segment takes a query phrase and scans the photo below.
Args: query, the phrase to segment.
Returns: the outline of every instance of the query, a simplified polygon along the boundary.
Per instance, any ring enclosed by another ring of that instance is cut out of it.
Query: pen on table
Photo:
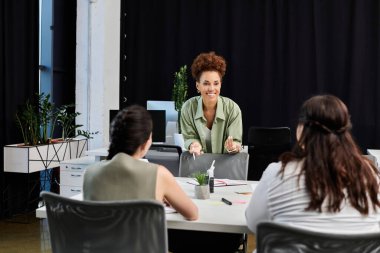
[[[245,195],[250,195],[253,193],[251,192],[236,192],[234,193]]]
[[[233,203],[228,200],[224,198],[222,198],[221,201],[228,205],[233,205],[231,204]]]

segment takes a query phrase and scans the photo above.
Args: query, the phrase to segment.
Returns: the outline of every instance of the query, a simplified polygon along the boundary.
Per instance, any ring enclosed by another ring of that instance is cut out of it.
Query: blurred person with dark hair
[[[120,111],[113,120],[111,126],[111,141],[107,160],[95,164],[87,168],[84,176],[83,193],[84,199],[88,200],[109,201],[113,200],[150,199],[168,203],[188,220],[194,220],[198,218],[198,210],[195,205],[178,184],[172,174],[163,166],[139,160],[144,157],[152,143],[152,129],[153,125],[151,117],[148,111],[144,108],[140,106],[134,105]]]
[[[250,202],[246,210],[246,217],[248,226],[251,231],[256,233],[257,224],[263,221],[271,221],[283,223],[315,231],[346,234],[380,232],[379,223],[379,172],[375,165],[368,159],[363,156],[351,134],[351,124],[349,112],[345,104],[337,97],[330,95],[320,95],[309,98],[301,107],[297,129],[297,141],[292,151],[282,154],[278,163],[273,163],[268,166],[253,194]]]

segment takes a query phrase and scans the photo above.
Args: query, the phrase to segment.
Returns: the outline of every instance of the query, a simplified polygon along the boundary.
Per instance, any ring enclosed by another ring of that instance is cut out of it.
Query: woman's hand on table
[[[241,145],[240,144],[233,141],[233,137],[232,136],[228,136],[228,137],[225,142],[224,146],[228,153],[236,153],[240,152],[241,148]]]
[[[189,149],[189,153],[198,156],[202,154],[203,154],[202,147],[200,143],[198,142],[194,142],[190,144]]]

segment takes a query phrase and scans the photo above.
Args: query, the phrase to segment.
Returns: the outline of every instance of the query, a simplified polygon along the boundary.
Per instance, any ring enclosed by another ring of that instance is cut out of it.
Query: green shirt
[[[228,136],[232,136],[234,141],[241,144],[242,140],[242,119],[240,107],[235,102],[228,98],[220,96],[218,98],[217,107],[215,117],[211,131],[211,150],[208,151],[205,140],[205,132],[204,130],[207,122],[204,116],[203,110],[202,97],[199,96],[188,99],[183,105],[181,111],[181,116],[180,120],[181,128],[185,143],[185,148],[188,148],[192,142],[197,141],[201,144],[204,152],[207,153],[227,153],[227,151],[224,147],[224,144]]]

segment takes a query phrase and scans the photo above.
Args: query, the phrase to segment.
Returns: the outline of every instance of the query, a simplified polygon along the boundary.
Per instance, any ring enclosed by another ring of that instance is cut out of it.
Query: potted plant
[[[50,94],[46,95],[42,94],[37,94],[37,106],[36,106],[28,100],[25,105],[22,111],[16,113],[16,121],[19,128],[22,134],[24,145],[31,145],[46,144],[51,140],[51,136],[48,136],[48,129],[49,125],[54,126],[50,130],[50,135],[54,131],[54,127],[55,123],[56,115],[53,109],[53,105],[50,101]]]
[[[80,113],[67,110],[75,105],[67,105],[57,108],[50,100],[50,95],[41,94],[37,94],[36,103],[34,104],[28,100],[23,109],[16,114],[16,122],[22,135],[24,143],[4,146],[4,171],[8,172],[29,173],[59,166],[59,162],[69,159],[77,158],[84,155],[84,150],[87,150],[88,136],[86,131],[78,132],[75,136],[75,129],[81,125],[75,125],[74,120]],[[56,126],[62,126],[62,138],[53,139],[53,135]],[[79,135],[85,136],[80,139],[75,137]]]
[[[58,110],[57,116],[57,120],[58,124],[62,127],[62,139],[65,140],[65,139],[74,137],[76,129],[82,126],[83,125],[79,125],[75,124],[75,118],[81,114],[78,112],[70,112],[70,109],[74,107],[76,105],[72,104],[68,104],[70,105],[62,105]]]
[[[180,123],[181,113],[182,106],[187,99],[187,92],[188,88],[187,77],[187,66],[185,65],[181,67],[180,66],[180,70],[174,74],[174,78],[172,94],[172,100],[174,101],[175,109],[178,113],[178,120],[177,124],[178,134],[174,134],[174,140],[175,144],[179,146],[184,147],[184,143],[183,138],[181,134],[181,127]]]
[[[16,113],[16,119],[17,125],[19,128],[23,137],[24,145],[37,145],[40,140],[40,125],[38,115],[37,115],[35,106],[28,101],[30,100],[28,100],[25,105],[24,111],[23,109],[21,113]]]
[[[210,193],[209,189],[207,173],[198,171],[200,172],[196,172],[193,176],[198,185],[195,185],[195,197],[198,199],[209,199],[210,197]]]
[[[74,104],[70,104],[68,105],[63,105],[59,108],[58,109],[57,117],[56,119],[58,123],[62,128],[62,140],[70,140],[79,136],[82,136],[87,139],[93,139],[92,135],[96,134],[100,131],[93,132],[89,132],[91,131],[76,129],[81,127],[84,125],[79,125],[75,124],[75,118],[81,114],[81,113],[69,110],[71,109],[69,108],[74,108],[75,106]],[[75,130],[77,130],[76,134]]]

